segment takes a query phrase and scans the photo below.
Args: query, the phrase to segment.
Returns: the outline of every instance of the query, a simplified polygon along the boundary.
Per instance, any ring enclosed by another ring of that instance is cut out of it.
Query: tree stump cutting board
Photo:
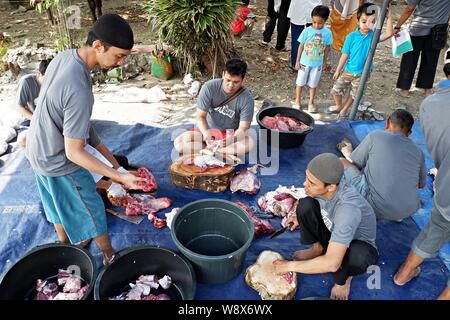
[[[198,189],[210,192],[223,192],[227,189],[234,174],[235,168],[233,166],[225,164],[225,167],[210,168],[202,172],[199,167],[192,165],[185,165],[184,161],[197,155],[186,155],[177,159],[171,164],[169,169],[172,181],[175,185],[181,187],[189,189]]]

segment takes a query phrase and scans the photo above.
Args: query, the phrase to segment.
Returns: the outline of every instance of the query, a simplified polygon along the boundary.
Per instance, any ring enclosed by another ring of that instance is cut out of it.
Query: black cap
[[[125,19],[116,14],[107,13],[101,16],[94,24],[91,31],[96,37],[98,39],[112,46],[128,50],[132,48],[134,44],[133,32],[130,26]]]

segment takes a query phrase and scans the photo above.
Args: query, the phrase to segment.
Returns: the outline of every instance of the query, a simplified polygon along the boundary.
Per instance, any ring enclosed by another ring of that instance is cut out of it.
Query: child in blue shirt
[[[327,60],[332,42],[332,34],[330,30],[324,26],[329,16],[330,12],[328,6],[319,5],[314,8],[311,13],[312,19],[312,26],[305,28],[297,41],[300,43],[295,68],[298,72],[296,83],[296,98],[295,107],[301,109],[301,98],[304,85],[308,85],[310,94],[308,108],[308,112],[315,113],[317,109],[314,104],[314,99],[319,82],[322,70],[326,65]]]
[[[335,113],[339,113],[339,118],[344,118],[348,117],[348,109],[352,104],[356,94],[365,63],[368,57],[371,44],[374,33],[374,28],[376,20],[376,6],[372,3],[366,3],[358,8],[357,15],[359,24],[359,28],[348,35],[344,43],[342,50],[342,55],[340,59],[339,64],[333,77],[334,83],[331,93],[335,101],[336,105],[326,108],[325,113],[330,114]],[[391,10],[387,11],[387,22],[386,33],[381,34],[379,41],[382,42],[387,40],[393,36],[393,27],[391,14]],[[351,85],[351,92],[344,104],[342,102],[344,93]],[[372,72],[372,64],[369,71]],[[343,70],[342,74],[339,73]]]

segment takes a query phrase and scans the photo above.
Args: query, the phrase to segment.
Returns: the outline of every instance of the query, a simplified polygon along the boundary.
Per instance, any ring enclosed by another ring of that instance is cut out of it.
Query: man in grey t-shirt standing
[[[420,108],[420,121],[425,137],[427,148],[438,170],[436,177],[436,190],[433,199],[433,207],[430,220],[413,243],[410,252],[393,279],[395,284],[402,286],[420,274],[420,266],[425,259],[435,257],[440,249],[450,241],[450,199],[449,195],[450,185],[450,128],[449,124],[450,114],[450,48],[447,53],[444,69],[447,80],[441,82],[438,91],[423,101]],[[450,277],[445,288],[438,298],[439,300],[450,300]]]
[[[176,151],[184,154],[209,152],[205,148],[213,140],[221,140],[221,145],[214,154],[224,159],[238,162],[240,161],[238,157],[247,153],[254,148],[255,142],[250,137],[247,132],[250,127],[254,111],[254,102],[251,94],[249,90],[243,87],[244,80],[247,68],[247,64],[243,61],[239,59],[230,59],[226,64],[222,79],[215,79],[207,81],[203,86],[200,92],[197,103],[197,127],[182,134],[174,140],[174,144]]]
[[[376,233],[376,217],[370,205],[351,185],[340,184],[344,169],[342,163],[336,155],[329,153],[323,153],[312,159],[307,167],[304,186],[307,197],[299,200],[297,207],[296,214],[287,219],[286,225],[291,225],[291,230],[300,227],[301,244],[308,244],[312,245],[309,249],[297,251],[293,257],[295,261],[274,261],[276,273],[281,275],[290,272],[313,274],[332,272],[335,283],[331,291],[331,299],[347,300],[349,296],[352,277],[366,272],[367,267],[377,263],[379,255],[375,245]]]
[[[89,138],[90,120],[94,101],[90,71],[97,65],[103,68],[108,68],[123,64],[123,58],[130,53],[134,43],[131,27],[123,18],[114,14],[105,14],[95,23],[89,33],[85,47],[64,51],[57,55],[48,67],[38,100],[38,104],[32,118],[27,140],[26,153],[34,172],[47,220],[54,225],[60,240],[82,246],[93,238],[103,254],[104,264],[109,264],[115,254],[107,230],[105,209],[102,200],[96,192],[96,184],[90,172],[108,177],[131,188],[138,188],[138,182],[145,180],[125,171],[121,172],[107,166],[84,149]]]
[[[420,207],[420,201],[417,188],[423,188],[426,183],[426,168],[423,154],[416,144],[409,138],[414,122],[413,116],[407,111],[402,109],[397,109],[391,114],[386,122],[384,131],[376,131],[369,133],[349,156],[350,161],[341,157],[344,167],[344,180],[352,185],[364,196],[374,209],[377,218],[398,221],[415,213]],[[339,143],[338,148],[343,145]]]

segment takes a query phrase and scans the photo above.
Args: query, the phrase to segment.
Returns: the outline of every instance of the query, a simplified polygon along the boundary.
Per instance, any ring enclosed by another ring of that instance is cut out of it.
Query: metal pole
[[[376,49],[381,33],[382,28],[386,15],[386,11],[389,5],[390,0],[384,0],[382,7],[381,12],[377,19],[377,23],[376,27],[369,52],[369,56],[366,60],[365,64],[359,85],[357,93],[352,105],[349,118],[350,120],[354,120],[361,100],[364,93],[365,88],[367,80],[369,76],[370,65],[371,65]]]

